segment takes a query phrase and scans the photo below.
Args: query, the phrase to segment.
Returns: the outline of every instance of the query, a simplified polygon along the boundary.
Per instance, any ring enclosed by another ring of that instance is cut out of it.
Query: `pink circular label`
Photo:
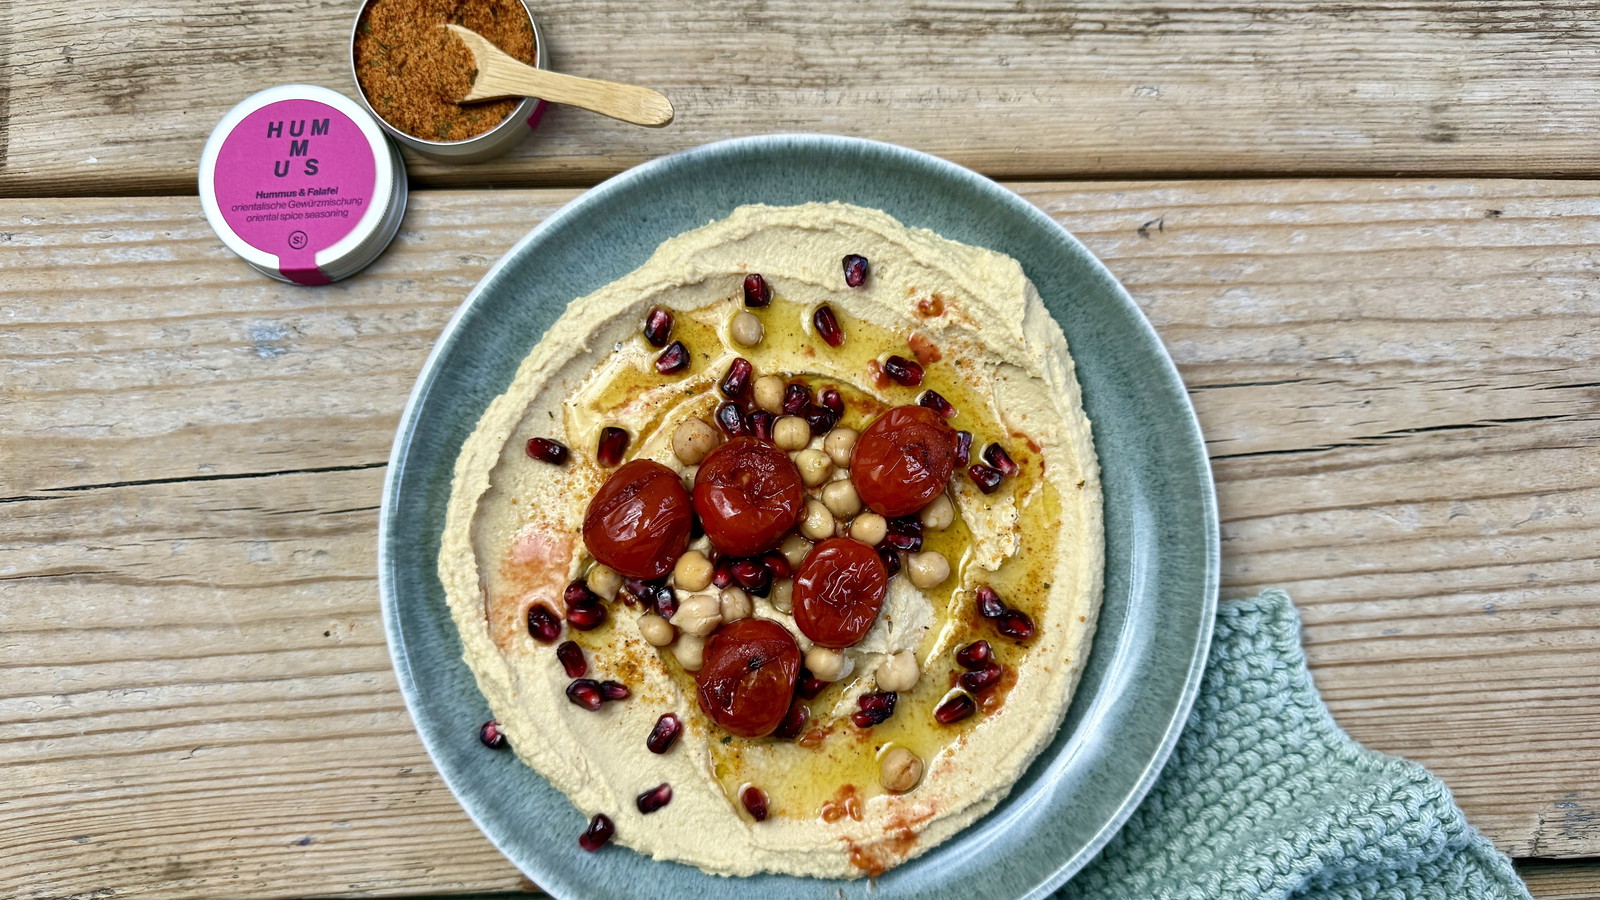
[[[245,242],[278,258],[280,272],[292,281],[304,284],[326,284],[329,279],[316,266],[315,255],[346,237],[369,211],[376,185],[376,163],[367,137],[355,122],[339,110],[316,100],[296,99],[274,102],[246,116],[223,141],[215,165],[214,190],[220,213],[231,229]]]

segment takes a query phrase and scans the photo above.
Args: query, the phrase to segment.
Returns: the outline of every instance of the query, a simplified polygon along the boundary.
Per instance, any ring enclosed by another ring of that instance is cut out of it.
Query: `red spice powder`
[[[458,103],[468,92],[476,72],[470,52],[443,24],[457,24],[477,32],[509,55],[532,66],[535,58],[535,40],[528,12],[517,0],[374,0],[364,11],[358,24],[353,50],[357,81],[373,110],[398,130],[427,141],[456,142],[480,135],[494,128],[510,115],[520,101],[512,98],[466,104]]]

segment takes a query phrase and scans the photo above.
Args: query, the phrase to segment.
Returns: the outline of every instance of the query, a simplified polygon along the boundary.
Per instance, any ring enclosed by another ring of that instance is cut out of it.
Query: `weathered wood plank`
[[[438,329],[491,260],[571,191],[418,193],[396,247],[359,279],[316,290],[279,285],[251,272],[215,243],[189,198],[0,202],[0,500],[0,683],[1,831],[19,864],[0,867],[0,896],[55,896],[99,890],[181,897],[517,891],[523,882],[464,818],[427,763],[392,684],[376,607],[372,551],[381,470],[401,403]],[[1600,257],[1600,187],[1572,182],[1281,181],[1021,186],[1023,193],[1072,229],[1129,285],[1181,366],[1211,442],[1224,522],[1224,578],[1229,595],[1281,583],[1300,601],[1318,682],[1345,728],[1368,745],[1421,760],[1447,779],[1474,824],[1517,857],[1596,855],[1600,719],[1590,702],[1600,681],[1595,508],[1600,496],[1600,349],[1594,268]],[[1561,875],[1559,896],[1579,896],[1582,875]]]
[[[1594,175],[1592,140],[1600,107],[1600,3],[1509,4],[1493,0],[1379,0],[1350,4],[1026,0],[1018,3],[910,0],[824,9],[792,0],[627,4],[582,0],[537,9],[556,68],[569,72],[648,85],[667,92],[679,111],[674,125],[662,131],[635,128],[577,110],[554,110],[532,138],[507,159],[471,167],[411,160],[418,183],[487,186],[588,184],[643,160],[712,140],[778,131],[839,132],[889,140],[943,155],[998,177],[1039,178],[1210,176],[1232,174]],[[21,196],[191,193],[203,139],[226,108],[253,91],[292,80],[353,92],[347,48],[355,4],[260,0],[224,6],[175,0],[124,7],[15,0],[0,35],[0,193]]]

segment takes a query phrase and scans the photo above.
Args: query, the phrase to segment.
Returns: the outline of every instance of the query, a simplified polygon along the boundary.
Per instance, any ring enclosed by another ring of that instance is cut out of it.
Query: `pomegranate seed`
[[[596,814],[591,820],[586,831],[579,838],[579,846],[587,852],[594,852],[607,843],[614,836],[615,830],[613,822],[603,814]]]
[[[813,323],[818,333],[827,344],[833,347],[840,347],[844,341],[844,334],[834,313],[830,306],[822,305],[815,312],[813,316]]]
[[[733,560],[725,558],[717,561],[714,566],[712,580],[712,584],[720,589],[725,588],[732,584],[734,580],[732,569]]]
[[[919,405],[934,410],[947,419],[953,418],[957,414],[955,409],[946,398],[931,389],[924,392],[918,400]]]
[[[971,479],[981,492],[988,494],[998,489],[1004,477],[999,470],[983,464],[971,464],[967,470]]]
[[[992,443],[983,451],[983,458],[994,468],[1006,476],[1015,476],[1020,469],[1006,451],[999,443]]]
[[[646,814],[652,813],[666,806],[672,800],[672,790],[669,784],[663,783],[640,794],[636,799],[636,805],[640,812]]]
[[[648,603],[655,586],[649,582],[642,579],[626,576],[623,580],[622,590],[627,593]]]
[[[755,591],[770,581],[771,573],[760,560],[741,559],[731,565],[731,573],[735,581],[747,591]]]
[[[491,749],[500,750],[508,747],[508,741],[498,722],[494,720],[490,720],[481,725],[479,737],[483,745]]]
[[[934,712],[935,719],[941,724],[952,724],[968,717],[976,710],[976,702],[972,696],[963,692],[957,692],[941,703]]]
[[[756,308],[767,307],[771,300],[771,290],[762,275],[753,273],[746,276],[743,282],[744,303],[747,307]]]
[[[840,416],[832,410],[816,404],[810,404],[802,414],[809,426],[813,435],[825,434],[835,427]]]
[[[887,524],[888,532],[911,535],[922,535],[923,527],[919,515],[912,514],[907,516],[898,517],[890,519]]]
[[[803,731],[809,719],[809,707],[798,701],[794,701],[783,719],[773,733],[775,737],[782,739],[792,739],[798,737]]]
[[[924,372],[921,365],[897,355],[891,355],[883,363],[883,370],[893,381],[903,386],[914,387],[920,385],[923,379]]]
[[[677,593],[671,588],[663,585],[653,589],[652,605],[658,615],[670,620],[676,613],[678,609],[678,602]]]
[[[657,722],[647,737],[647,747],[653,754],[664,754],[673,746],[681,734],[683,729],[682,722],[673,713],[665,713],[659,717]]]
[[[761,558],[762,563],[776,580],[792,576],[792,569],[787,559],[782,553],[774,551],[768,553]]]
[[[959,465],[965,466],[970,459],[973,437],[972,433],[968,431],[956,431],[956,457]]]
[[[887,577],[892,577],[901,570],[902,564],[899,553],[885,542],[876,549],[887,571]]]
[[[535,437],[529,440],[526,446],[526,452],[529,457],[537,460],[556,465],[564,464],[569,457],[569,450],[564,444],[551,439]]]
[[[573,641],[569,640],[560,644],[557,648],[557,656],[569,678],[577,679],[583,677],[587,671],[587,663],[581,648]]]
[[[592,712],[600,709],[604,701],[604,697],[599,684],[591,679],[581,678],[571,682],[565,692],[572,703]]]
[[[1019,610],[1010,609],[997,620],[995,624],[998,631],[1005,636],[1020,640],[1026,640],[1033,635],[1035,628],[1033,621],[1027,614]]]
[[[726,397],[731,398],[742,397],[747,393],[753,373],[753,367],[749,361],[741,357],[737,357],[731,363],[727,373],[719,384],[719,388]]]
[[[590,594],[588,600],[582,603],[568,606],[567,613],[567,621],[576,631],[591,631],[603,624],[607,617],[607,612],[597,596]]]
[[[992,648],[985,640],[978,640],[958,650],[955,657],[958,664],[970,670],[979,668],[993,660]]]
[[[893,714],[897,699],[896,692],[867,692],[858,697],[858,711],[852,714],[852,720],[858,727],[869,728],[886,720]]]
[[[842,417],[845,407],[841,393],[835,388],[829,387],[823,389],[819,395],[820,405]]]
[[[631,694],[629,688],[622,683],[610,680],[600,682],[599,686],[603,700],[608,701],[619,701],[626,700]]]
[[[997,619],[1006,613],[1008,608],[993,588],[986,585],[980,585],[975,590],[975,602],[978,613],[985,619]]]
[[[890,531],[884,539],[884,546],[903,552],[917,552],[921,550],[923,542],[922,535],[913,533]]]
[[[811,392],[804,384],[790,383],[786,386],[783,401],[783,412],[788,415],[801,415],[811,404]]]
[[[741,802],[746,810],[755,821],[760,822],[765,820],[768,816],[768,797],[762,790],[753,786],[748,786],[740,793]]]
[[[591,601],[598,602],[598,596],[590,591],[584,579],[579,579],[571,582],[564,590],[563,599],[566,605],[580,605]]]
[[[655,359],[655,367],[660,375],[669,375],[686,369],[690,363],[690,355],[682,341],[674,341]]]
[[[869,265],[867,258],[854,254],[844,256],[842,261],[845,283],[850,287],[855,288],[863,285],[868,275]]]
[[[672,330],[674,318],[672,313],[658,306],[653,306],[647,314],[644,324],[644,335],[649,343],[656,347],[662,347],[666,344]]]
[[[797,680],[796,689],[797,695],[803,699],[812,700],[828,687],[829,683],[815,677],[809,670],[802,667]]]
[[[530,635],[539,642],[548,644],[554,642],[559,636],[561,628],[560,620],[548,606],[542,603],[535,603],[530,606],[527,614],[528,628]]]
[[[746,427],[750,434],[760,440],[771,443],[772,439],[774,418],[770,413],[759,409],[746,416]]]
[[[990,662],[962,674],[958,677],[958,682],[962,688],[974,694],[982,692],[992,687],[1000,681],[1003,673],[1003,668],[997,664]]]
[[[717,408],[715,415],[719,427],[731,437],[743,436],[746,432],[746,427],[744,419],[737,404],[732,401],[726,401]]]
[[[615,467],[621,463],[630,439],[628,432],[620,427],[606,426],[601,432],[598,442],[596,455],[599,463],[604,466]]]

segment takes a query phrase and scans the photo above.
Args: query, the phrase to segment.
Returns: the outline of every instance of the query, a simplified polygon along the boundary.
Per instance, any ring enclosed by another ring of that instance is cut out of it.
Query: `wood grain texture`
[[[402,401],[438,330],[491,261],[571,191],[418,192],[396,245],[360,278],[317,290],[272,283],[229,256],[205,227],[193,197],[0,202],[0,393],[0,743],[0,896],[252,897],[521,891],[527,886],[463,816],[423,755],[390,675],[377,608],[372,547],[382,469]],[[1447,780],[1473,823],[1514,856],[1553,858],[1600,855],[1600,719],[1591,700],[1600,684],[1600,529],[1592,517],[1600,496],[1600,185],[1579,182],[1263,181],[1019,186],[1022,193],[1078,234],[1130,288],[1182,369],[1211,445],[1223,520],[1225,593],[1286,585],[1300,602],[1316,678],[1342,726],[1365,744],[1422,761]],[[1578,867],[1550,876],[1551,896],[1575,896],[1587,875]]]
[[[556,70],[661,89],[678,109],[672,127],[646,131],[576,110],[553,109],[534,137],[501,161],[458,167],[408,157],[417,183],[431,185],[583,185],[660,154],[723,138],[780,131],[835,132],[885,139],[946,156],[997,177],[1044,178],[1209,176],[1244,173],[1594,176],[1593,140],[1600,108],[1600,2],[1508,3],[1497,0],[1371,0],[1349,3],[1073,0],[918,0],[825,7],[793,0],[733,0],[686,4],[579,1],[537,7]],[[309,82],[353,93],[347,42],[357,3],[251,0],[220,6],[193,0],[162,0],[130,6],[13,0],[0,15],[0,73],[0,193],[18,196],[192,193],[202,143],[227,108],[254,91],[284,82]]]

